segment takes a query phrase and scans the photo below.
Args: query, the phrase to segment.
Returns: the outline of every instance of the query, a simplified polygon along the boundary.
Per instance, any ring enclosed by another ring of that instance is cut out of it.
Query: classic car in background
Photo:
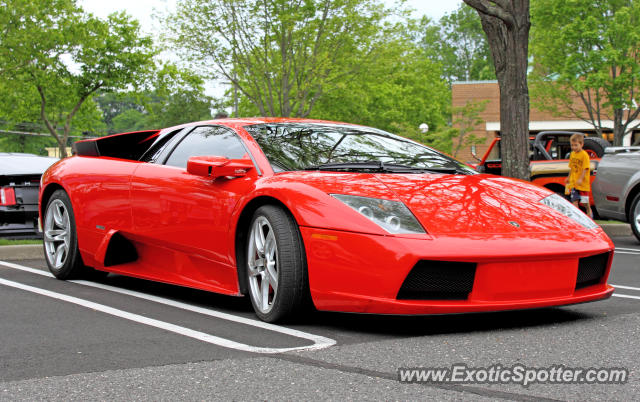
[[[23,153],[0,153],[0,237],[7,238],[36,238],[41,236],[38,230],[38,199],[40,179],[43,172],[59,159]]]
[[[600,217],[618,220],[630,223],[633,233],[640,242],[640,147],[634,147],[610,147],[606,149],[605,154],[599,164],[597,177],[593,183],[592,192]]]
[[[529,138],[530,172],[530,179],[533,183],[551,190],[559,194],[564,194],[565,180],[569,172],[569,158],[571,150],[570,137],[578,132],[566,131],[543,131]],[[478,172],[502,175],[501,137],[497,137],[492,142],[483,156],[475,167]],[[591,161],[591,180],[594,180],[598,163],[605,150],[611,144],[606,140],[599,137],[585,137],[583,149],[587,152]],[[592,207],[595,201],[591,198]]]
[[[601,228],[561,196],[531,183],[476,172],[465,164],[418,143],[375,128],[326,121],[276,118],[206,120],[161,130],[127,133],[77,142],[75,156],[62,160],[44,173],[40,197],[46,261],[51,272],[59,279],[110,272],[237,296],[248,295],[259,318],[271,322],[290,317],[312,304],[320,310],[387,314],[443,314],[548,307],[599,300],[611,296],[614,288],[607,284],[614,246]]]

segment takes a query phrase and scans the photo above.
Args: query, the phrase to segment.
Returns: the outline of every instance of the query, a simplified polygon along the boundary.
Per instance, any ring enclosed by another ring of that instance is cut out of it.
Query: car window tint
[[[140,159],[141,162],[157,163],[158,159],[167,148],[173,141],[171,141],[178,138],[177,134],[184,129],[180,129],[167,134],[157,139],[155,143],[148,149]]]
[[[198,127],[186,136],[176,147],[166,161],[166,165],[186,168],[188,158],[194,156],[222,156],[231,159],[241,159],[247,152],[241,141],[233,131],[227,128],[219,127]]]

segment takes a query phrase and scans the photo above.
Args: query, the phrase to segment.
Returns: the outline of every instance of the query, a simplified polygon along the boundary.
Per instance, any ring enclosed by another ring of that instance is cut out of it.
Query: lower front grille
[[[398,293],[397,299],[420,300],[436,300],[440,299],[453,300],[463,300],[467,299],[469,294],[472,290],[475,276],[476,267],[475,263],[441,261],[434,261],[422,260],[417,263],[407,276]]]
[[[589,286],[597,284],[600,282],[605,273],[609,259],[610,254],[609,252],[579,259],[579,264],[576,284],[575,289],[577,290]]]

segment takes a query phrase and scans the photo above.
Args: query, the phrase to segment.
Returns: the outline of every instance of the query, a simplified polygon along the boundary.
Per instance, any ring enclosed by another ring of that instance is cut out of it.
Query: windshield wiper
[[[308,166],[302,170],[362,170],[387,171],[384,162],[380,161],[364,161],[362,162],[350,162],[330,163]]]
[[[399,164],[385,163],[381,161],[364,161],[362,162],[329,163],[305,167],[303,170],[336,170],[355,171],[362,170],[378,172],[393,173],[418,173],[431,172],[447,174],[454,174],[458,171],[456,168],[438,167],[428,168],[407,166]]]

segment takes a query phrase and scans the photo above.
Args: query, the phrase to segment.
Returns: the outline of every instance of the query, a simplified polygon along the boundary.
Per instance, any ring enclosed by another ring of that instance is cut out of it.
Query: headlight
[[[427,234],[411,212],[402,202],[356,196],[337,194],[329,194],[333,197],[342,202],[378,225],[388,232],[394,234]]]
[[[557,194],[553,194],[540,200],[541,203],[550,207],[573,220],[588,229],[593,229],[599,226],[586,215],[563,197]]]

